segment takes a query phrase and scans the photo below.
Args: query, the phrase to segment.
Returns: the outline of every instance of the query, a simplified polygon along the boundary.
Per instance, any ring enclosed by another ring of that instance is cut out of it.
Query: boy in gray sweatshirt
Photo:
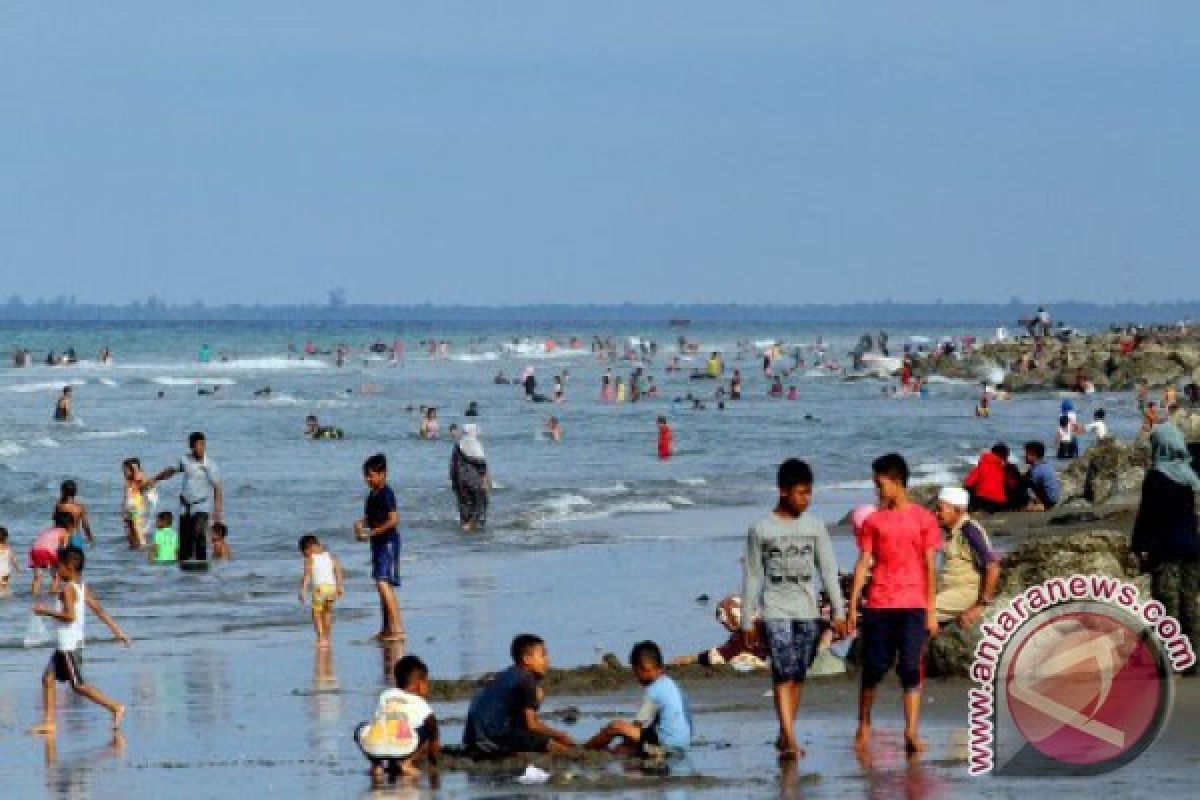
[[[812,662],[821,633],[818,589],[813,580],[818,572],[832,603],[832,626],[837,637],[845,632],[845,605],[840,588],[836,559],[824,522],[806,512],[811,503],[814,477],[811,468],[803,461],[791,458],[780,465],[777,478],[779,497],[774,512],[749,528],[745,558],[742,623],[748,639],[755,639],[754,621],[758,612],[762,614],[770,655],[775,703],[781,731],[776,743],[781,760],[795,760],[804,754],[795,738],[794,727],[808,666]]]

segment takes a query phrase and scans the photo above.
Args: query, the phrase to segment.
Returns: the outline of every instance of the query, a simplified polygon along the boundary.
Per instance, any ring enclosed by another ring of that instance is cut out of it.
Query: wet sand
[[[56,746],[23,732],[39,718],[38,678],[47,650],[0,649],[0,781],[5,797],[263,797],[427,796],[428,784],[374,795],[350,731],[369,715],[392,660],[401,654],[366,642],[376,621],[369,593],[357,587],[339,615],[332,654],[316,652],[305,614],[296,608],[296,625],[143,641],[128,652],[94,637],[83,668],[88,679],[129,706],[123,738],[113,742],[106,713],[73,697],[61,703]],[[442,797],[550,796],[749,797],[1016,797],[1033,791],[1065,797],[1154,797],[1194,794],[1200,762],[1200,680],[1179,680],[1176,709],[1162,738],[1133,765],[1103,778],[1014,781],[969,778],[965,763],[966,682],[930,682],[924,710],[929,752],[912,764],[903,757],[898,689],[889,685],[877,706],[874,763],[864,767],[852,755],[856,685],[853,676],[812,680],[807,690],[799,730],[808,755],[794,767],[780,768],[771,746],[775,730],[767,677],[693,668],[680,674],[695,709],[698,742],[688,758],[663,773],[596,758],[546,764],[554,774],[550,787],[526,789],[513,781],[526,762],[479,766],[448,760],[439,778]],[[596,528],[576,535],[597,538],[594,546],[477,556],[424,572],[415,564],[406,585],[412,650],[429,660],[439,680],[437,708],[448,744],[459,741],[469,687],[483,673],[504,667],[508,639],[520,629],[545,633],[556,663],[569,668],[596,663],[605,651],[623,656],[636,638],[657,637],[669,654],[697,651],[720,640],[711,603],[735,584],[744,527],[761,510],[750,508],[641,522],[639,538],[617,544]],[[635,712],[640,692],[625,672],[601,667],[558,673],[550,682],[546,714],[581,739],[609,720]],[[110,603],[136,634],[136,597]],[[102,630],[92,619],[89,630],[97,638]]]

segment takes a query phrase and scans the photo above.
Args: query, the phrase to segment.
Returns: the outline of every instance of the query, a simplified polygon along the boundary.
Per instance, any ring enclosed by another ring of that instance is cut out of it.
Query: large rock
[[[1029,539],[1003,559],[998,593],[989,615],[1007,606],[1011,599],[1026,589],[1054,577],[1097,574],[1109,575],[1137,584],[1144,597],[1149,593],[1148,579],[1138,573],[1135,560],[1128,547],[1128,534],[1110,529],[1057,535],[1047,535]],[[951,624],[931,641],[927,651],[927,673],[934,676],[968,677],[975,649],[981,637],[980,625],[965,631]]]
[[[1066,467],[1060,475],[1062,487],[1060,502],[1064,503],[1081,498],[1095,504],[1105,503],[1118,495],[1138,494],[1151,459],[1148,444],[1145,440],[1124,443],[1111,438],[1100,442]]]

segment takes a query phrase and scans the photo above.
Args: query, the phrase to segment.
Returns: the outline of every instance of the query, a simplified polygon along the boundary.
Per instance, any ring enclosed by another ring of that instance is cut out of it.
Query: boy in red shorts
[[[913,755],[926,747],[919,737],[919,719],[925,643],[938,629],[936,610],[936,554],[942,544],[938,521],[932,513],[910,499],[907,492],[908,466],[903,457],[892,452],[879,458],[871,465],[880,508],[866,519],[857,538],[860,552],[853,575],[848,622],[850,631],[859,625],[858,612],[861,607],[862,664],[858,727],[855,739],[856,749],[865,750],[870,738],[871,712],[879,683],[894,665],[902,686],[906,751]],[[860,602],[869,571],[871,584],[865,606]]]

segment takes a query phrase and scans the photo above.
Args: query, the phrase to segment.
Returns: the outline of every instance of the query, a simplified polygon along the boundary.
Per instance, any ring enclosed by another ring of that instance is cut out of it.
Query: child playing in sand
[[[381,630],[374,638],[383,641],[400,641],[405,638],[401,612],[394,590],[401,582],[399,572],[401,541],[397,530],[399,519],[395,496],[387,481],[387,463],[384,454],[377,454],[368,458],[363,465],[364,480],[369,490],[364,509],[364,517],[355,522],[355,534],[359,541],[371,541],[372,573],[380,599],[382,618]]]
[[[862,608],[862,665],[856,748],[864,752],[869,746],[872,709],[878,685],[894,664],[902,686],[906,750],[911,754],[926,749],[919,735],[919,723],[924,649],[927,639],[939,631],[936,610],[937,552],[942,545],[939,523],[932,513],[908,497],[909,468],[903,457],[893,452],[876,459],[872,466],[880,509],[866,519],[857,538],[860,551],[853,575],[848,625],[851,634],[859,623],[857,613]],[[870,585],[865,608],[862,595],[870,571]]]
[[[657,428],[658,432],[657,449],[659,460],[665,460],[670,459],[673,454],[673,432],[664,415],[657,418]]]
[[[60,496],[55,508],[55,512],[63,511],[71,515],[73,522],[68,529],[70,545],[84,550],[85,541],[88,546],[94,546],[95,543],[87,510],[83,504],[77,500],[77,483],[71,479],[62,482],[60,489]]]
[[[542,692],[539,685],[551,666],[544,641],[535,635],[522,634],[514,638],[510,650],[514,665],[493,677],[471,702],[463,738],[463,747],[475,758],[499,758],[518,753],[563,753],[576,746],[569,735],[544,723],[537,714],[542,701]]]
[[[156,516],[156,529],[152,537],[151,546],[148,551],[148,560],[152,563],[174,563],[178,561],[179,536],[173,527],[173,514],[169,511],[159,511]]]
[[[227,541],[228,532],[227,527],[224,523],[214,523],[211,527],[211,544],[212,560],[230,560],[232,557],[232,551]]]
[[[438,721],[428,702],[430,692],[429,671],[425,663],[415,655],[407,655],[397,661],[394,668],[395,688],[386,690],[380,694],[374,721],[358,726],[354,739],[371,764],[372,783],[379,788],[389,776],[393,781],[399,775],[413,777],[421,775],[417,765],[424,762],[436,770],[441,746]]]
[[[312,618],[319,646],[328,648],[332,628],[334,603],[344,595],[343,571],[340,562],[324,548],[316,535],[306,534],[299,541],[299,549],[306,560],[299,595],[301,604],[305,604],[305,599],[311,585],[311,602]]]
[[[11,593],[10,582],[10,576],[15,575],[19,572],[19,568],[15,553],[9,544],[9,533],[5,527],[0,526],[0,598],[8,597]]]
[[[36,734],[53,734],[55,730],[56,681],[70,684],[76,693],[107,709],[113,716],[112,728],[119,729],[125,712],[125,708],[85,682],[80,667],[80,650],[84,639],[85,611],[89,608],[107,625],[119,642],[127,647],[132,643],[81,580],[86,559],[82,550],[71,547],[65,549],[57,565],[57,575],[63,584],[59,597],[59,610],[53,610],[41,605],[34,606],[32,613],[55,620],[57,629],[56,649],[42,676],[44,718],[43,722],[29,731]]]
[[[43,569],[52,575],[51,592],[57,594],[59,586],[57,567],[59,551],[68,546],[68,530],[73,523],[74,517],[65,511],[56,511],[53,516],[53,526],[43,531],[36,536],[31,549],[29,565],[32,573],[31,595],[36,596],[40,591]]]
[[[778,499],[772,513],[749,528],[744,561],[743,630],[752,641],[756,636],[752,618],[761,610],[769,649],[779,734],[776,744],[782,760],[795,760],[804,754],[793,733],[809,665],[815,656],[821,633],[819,596],[813,580],[818,573],[833,605],[832,627],[838,636],[845,632],[845,606],[839,584],[836,559],[828,533],[822,521],[807,512],[811,503],[814,478],[811,468],[802,460],[790,459],[782,463],[777,472]]]
[[[637,680],[646,689],[641,707],[632,721],[620,720],[611,722],[586,743],[585,747],[590,750],[609,750],[614,741],[618,743],[611,751],[618,755],[660,758],[669,754],[683,753],[690,747],[693,725],[687,696],[674,680],[666,675],[661,650],[654,641],[642,641],[633,647],[630,657],[630,664]]]

